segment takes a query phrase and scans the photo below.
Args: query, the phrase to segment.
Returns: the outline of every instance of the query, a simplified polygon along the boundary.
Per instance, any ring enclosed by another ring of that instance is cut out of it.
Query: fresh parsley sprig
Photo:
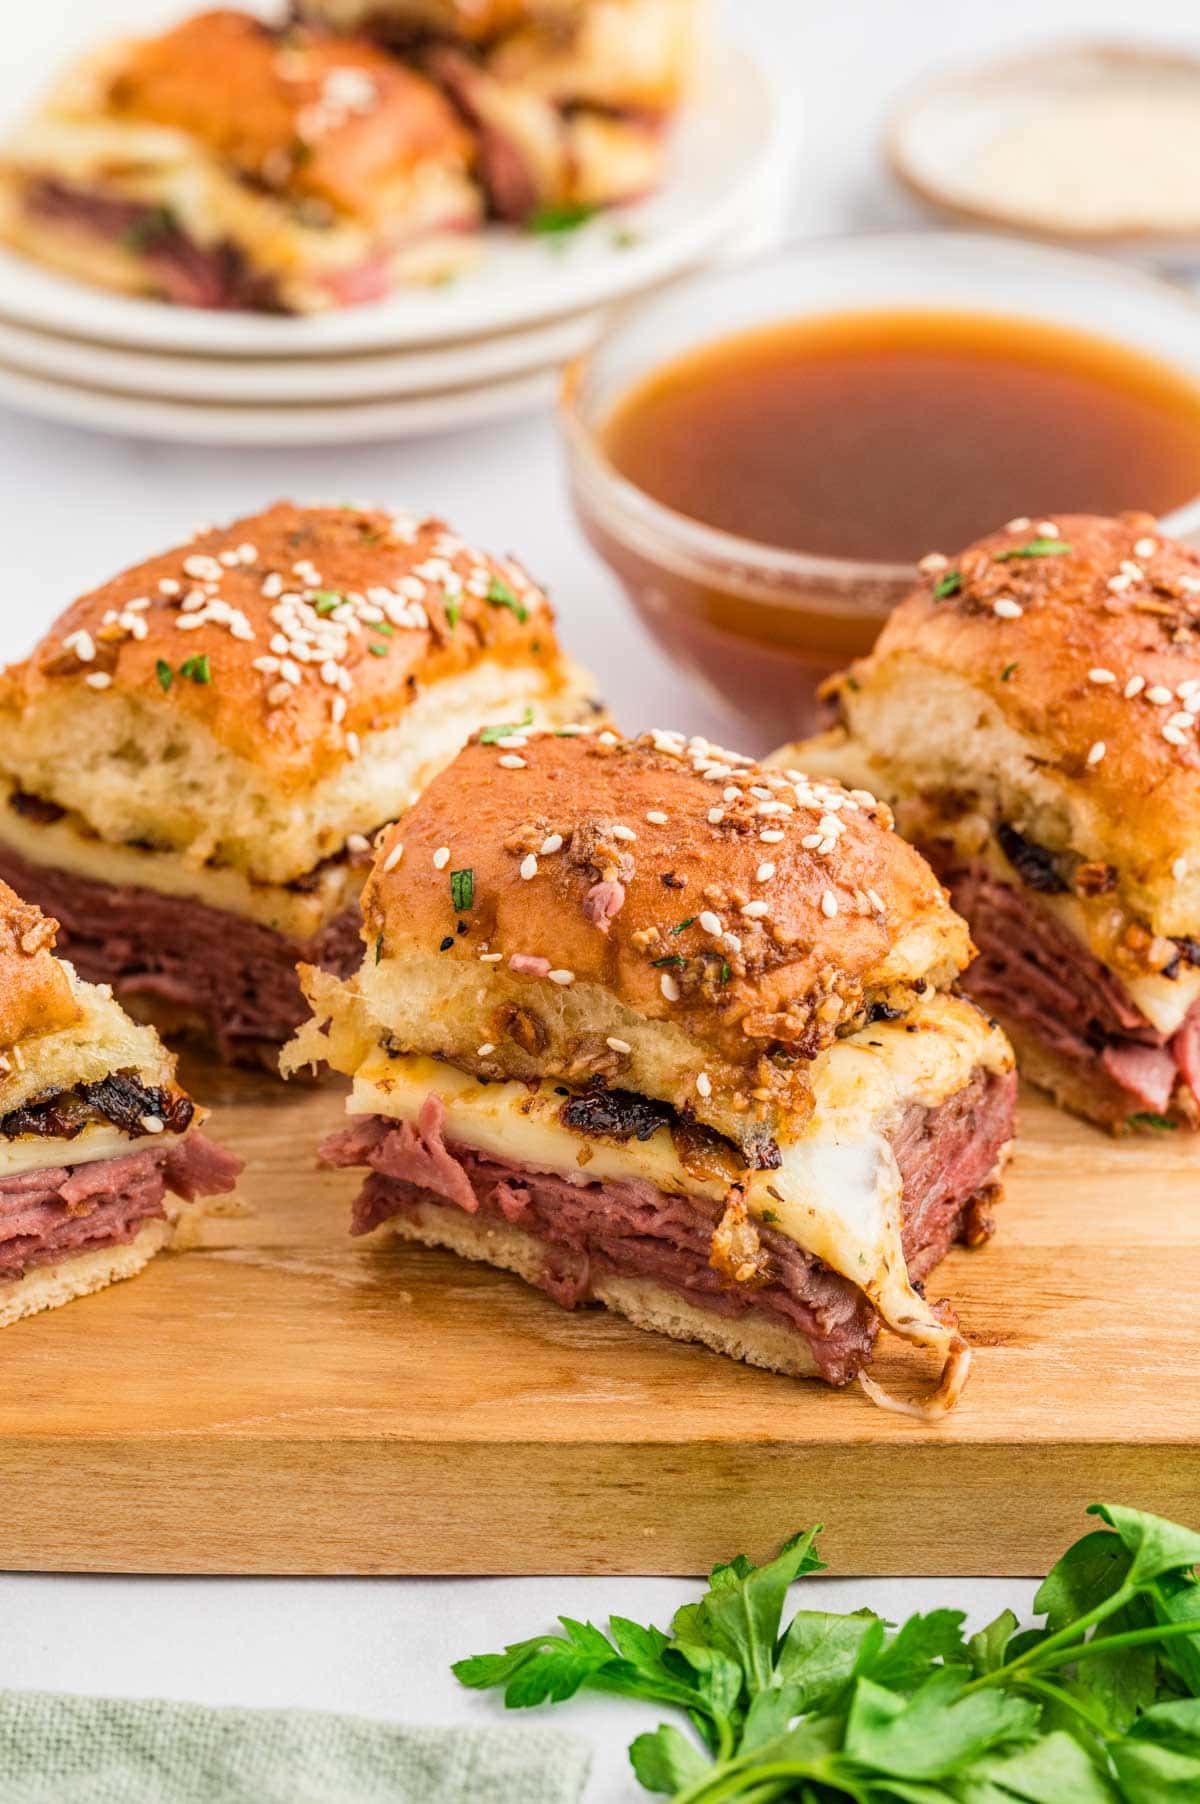
[[[799,1611],[782,1631],[786,1594],[794,1580],[823,1569],[813,1530],[790,1537],[774,1560],[758,1568],[743,1556],[713,1569],[704,1597],[677,1612],[669,1633],[612,1616],[608,1632],[564,1616],[555,1632],[461,1661],[453,1669],[464,1686],[502,1689],[509,1709],[564,1701],[586,1687],[672,1707],[690,1722],[694,1735],[669,1722],[636,1738],[629,1751],[634,1771],[645,1789],[684,1804],[1156,1804],[1200,1796],[1200,1535],[1142,1511],[1092,1505],[1103,1524],[1070,1547],[1039,1588],[1034,1604],[1043,1626],[1021,1632],[1011,1610],[966,1639],[963,1612],[946,1609],[915,1615],[896,1628],[871,1612]]]

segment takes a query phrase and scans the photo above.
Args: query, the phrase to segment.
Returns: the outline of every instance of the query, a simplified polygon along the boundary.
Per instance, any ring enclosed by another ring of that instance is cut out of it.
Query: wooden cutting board
[[[937,1428],[879,1412],[861,1394],[773,1376],[638,1331],[601,1311],[565,1312],[514,1278],[431,1251],[349,1239],[345,1225],[356,1174],[317,1172],[312,1151],[321,1133],[341,1120],[342,1093],[334,1082],[307,1090],[214,1071],[189,1071],[192,1086],[216,1106],[213,1130],[246,1157],[245,1214],[209,1220],[200,1249],[159,1258],[139,1279],[5,1331],[0,1339],[0,1567],[214,1573],[694,1573],[739,1549],[762,1557],[796,1526],[826,1523],[825,1554],[838,1573],[1035,1574],[1080,1530],[1086,1503],[1104,1498],[1200,1521],[1200,1141],[1178,1133],[1119,1144],[1028,1097],[997,1236],[980,1252],[956,1249],[930,1282],[930,1296],[953,1296],[978,1355],[961,1410]],[[887,1350],[875,1370],[903,1386],[907,1355]]]

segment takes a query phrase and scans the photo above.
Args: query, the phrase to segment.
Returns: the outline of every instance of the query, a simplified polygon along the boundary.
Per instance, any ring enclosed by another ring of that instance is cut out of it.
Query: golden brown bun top
[[[477,554],[440,522],[347,505],[304,507],[282,502],[223,528],[205,528],[191,541],[133,567],[77,601],[60,617],[27,660],[0,673],[0,708],[18,720],[75,684],[181,713],[205,726],[225,749],[269,775],[281,791],[301,791],[358,754],[359,737],[395,723],[423,686],[468,670],[481,661],[554,671],[560,662],[548,601],[517,564]]]
[[[68,1027],[81,1019],[82,1012],[74,996],[67,971],[52,952],[59,923],[43,915],[37,907],[21,899],[8,885],[0,881],[0,1048],[10,1047],[30,1038]]]
[[[375,191],[422,159],[449,155],[467,161],[469,142],[450,105],[429,81],[368,42],[335,37],[302,25],[278,32],[247,15],[229,9],[199,13],[158,37],[137,41],[109,87],[109,108],[116,116],[184,130],[250,177],[294,195],[318,198],[347,213],[371,214]]]
[[[1160,533],[1151,515],[1130,512],[1115,519],[1082,515],[1016,522],[978,542],[958,557],[924,559],[922,584],[892,613],[871,655],[833,683],[837,689],[880,681],[889,660],[912,655],[964,677],[984,691],[1014,729],[1034,743],[1042,767],[1085,787],[1091,806],[1103,816],[1127,821],[1144,843],[1178,841],[1178,851],[1195,841],[1200,820],[1200,755],[1193,707],[1200,708],[1200,553]]]
[[[441,951],[448,985],[485,956],[547,998],[596,984],[642,1018],[679,1027],[718,1050],[726,1066],[749,1067],[769,1048],[808,1060],[871,995],[891,986],[948,982],[969,957],[969,937],[924,860],[892,831],[889,810],[866,793],[764,767],[702,741],[660,731],[626,742],[607,731],[592,735],[530,734],[467,746],[385,839],[363,897],[368,971],[380,963]]]

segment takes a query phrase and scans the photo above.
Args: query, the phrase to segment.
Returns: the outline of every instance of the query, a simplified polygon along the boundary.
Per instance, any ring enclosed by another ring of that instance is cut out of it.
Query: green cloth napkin
[[[580,1742],[553,1729],[508,1727],[414,1728],[349,1716],[296,1709],[256,1710],[150,1700],[127,1701],[36,1692],[0,1692],[0,1797],[4,1804],[578,1804],[587,1775],[588,1753]]]

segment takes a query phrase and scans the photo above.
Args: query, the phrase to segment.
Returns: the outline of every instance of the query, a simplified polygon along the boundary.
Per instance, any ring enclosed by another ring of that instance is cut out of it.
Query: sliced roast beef
[[[194,1132],[176,1145],[148,1147],[118,1158],[27,1172],[0,1178],[0,1284],[18,1280],[27,1270],[76,1254],[130,1242],[148,1221],[165,1218],[164,1197],[168,1190],[190,1202],[198,1196],[229,1192],[236,1182],[243,1163],[228,1151]]]
[[[644,1181],[596,1182],[491,1159],[443,1139],[444,1106],[431,1094],[416,1125],[373,1116],[360,1118],[322,1144],[321,1157],[334,1166],[366,1166],[371,1170],[353,1207],[352,1232],[361,1234],[433,1197],[481,1217],[514,1224],[541,1241],[546,1251],[541,1286],[567,1308],[589,1300],[596,1274],[648,1277],[704,1309],[729,1317],[758,1310],[806,1338],[822,1375],[833,1384],[847,1382],[869,1358],[878,1320],[858,1288],[769,1225],[757,1229],[769,1262],[767,1281],[754,1288],[729,1284],[710,1263],[713,1237],[723,1205],[691,1195],[672,1195]],[[915,1280],[936,1266],[955,1237],[977,1238],[982,1230],[977,1208],[988,1192],[999,1151],[1012,1132],[1015,1076],[995,1077],[980,1071],[960,1094],[933,1111],[915,1107],[907,1112],[893,1140],[905,1187],[904,1250]]]
[[[273,312],[286,312],[271,278],[251,269],[241,248],[226,240],[205,247],[191,238],[166,209],[79,189],[49,178],[31,182],[25,190],[24,205],[32,215],[82,228],[107,241],[121,243],[142,258],[149,279],[172,303],[208,309]]]
[[[1118,1116],[1121,1094],[1130,1100],[1128,1112],[1166,1113],[1180,1078],[1200,1103],[1200,1005],[1195,1006],[1181,1029],[1171,1038],[1160,1033],[1139,1010],[1119,978],[1098,961],[1029,888],[1004,883],[981,860],[962,861],[951,855],[943,842],[922,847],[950,892],[955,908],[968,920],[979,954],[963,976],[963,987],[983,1006],[1025,1030],[1056,1057],[1104,1088],[1114,1087]]]
[[[308,942],[298,941],[255,922],[191,898],[175,897],[137,886],[111,884],[31,862],[0,843],[0,877],[60,923],[57,949],[89,981],[112,984],[118,995],[155,998],[200,1017],[221,1057],[230,1062],[269,1062],[307,1013],[295,966],[306,961],[348,977],[362,959],[358,910],[345,910]]]

